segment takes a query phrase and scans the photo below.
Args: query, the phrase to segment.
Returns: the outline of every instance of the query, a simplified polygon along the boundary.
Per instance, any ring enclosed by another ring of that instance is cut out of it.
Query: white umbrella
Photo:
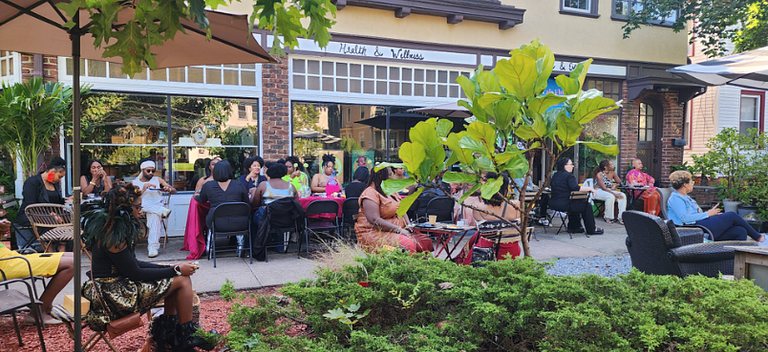
[[[763,47],[758,49],[702,62],[673,68],[667,71],[678,75],[693,82],[713,86],[725,85],[726,84],[748,88],[757,89],[768,89],[768,47]]]
[[[321,132],[316,131],[309,128],[303,128],[293,133],[294,137],[299,138],[316,139],[320,142],[327,144],[330,144],[338,142],[342,140],[341,138],[328,134]]]

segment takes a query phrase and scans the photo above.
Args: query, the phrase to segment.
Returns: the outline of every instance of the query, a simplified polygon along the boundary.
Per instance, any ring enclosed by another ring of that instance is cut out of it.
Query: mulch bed
[[[19,322],[24,346],[19,348],[13,322],[9,314],[0,317],[0,351],[29,352],[37,352],[41,350],[36,327],[23,325],[24,313],[18,313],[17,318]],[[226,302],[217,294],[201,294],[201,324],[207,330],[214,329],[224,336],[231,332],[226,318],[230,308],[230,303]],[[65,325],[47,326],[43,333],[47,351],[72,351],[74,347],[74,342],[69,336]],[[149,335],[148,328],[138,328],[111,340],[114,346],[120,351],[138,351],[143,345]],[[241,291],[245,293],[253,293],[261,295],[276,295],[278,287],[267,287],[255,290]],[[103,342],[99,342],[92,352],[111,352],[108,346]],[[90,329],[84,328],[82,334],[84,342],[93,333]],[[213,351],[221,351],[225,348],[221,344]],[[146,325],[146,314],[142,316]]]

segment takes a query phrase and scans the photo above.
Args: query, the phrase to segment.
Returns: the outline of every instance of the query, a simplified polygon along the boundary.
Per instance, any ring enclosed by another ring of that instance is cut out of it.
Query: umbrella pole
[[[384,145],[386,149],[386,161],[390,163],[390,150],[388,142],[389,142],[390,124],[390,108],[388,105],[386,108],[386,124],[385,141]]]
[[[82,341],[81,336],[82,332],[81,311],[81,254],[80,208],[81,190],[73,175],[71,178],[73,186],[73,220],[74,234],[73,239],[74,245],[73,252],[75,270],[74,271],[74,334],[73,338],[74,342],[74,351],[78,352],[82,351]],[[81,36],[79,22],[79,11],[72,17],[75,25],[71,31],[73,66],[73,148],[72,158],[73,173],[77,173],[80,169],[80,116],[81,112],[80,101],[80,42]]]

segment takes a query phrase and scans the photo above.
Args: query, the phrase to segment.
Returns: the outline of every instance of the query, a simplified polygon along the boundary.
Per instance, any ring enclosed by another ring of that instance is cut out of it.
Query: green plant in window
[[[502,177],[480,182],[483,172],[494,172],[504,177],[524,178],[524,184],[528,183],[532,175],[531,166],[537,153],[544,153],[551,163],[545,170],[545,184],[549,182],[554,162],[569,148],[578,144],[609,155],[616,155],[620,151],[617,145],[606,145],[593,141],[578,141],[585,125],[601,114],[619,108],[620,104],[604,96],[596,89],[582,90],[591,59],[579,63],[569,75],[559,75],[554,79],[563,92],[563,96],[544,93],[553,70],[555,57],[548,47],[535,41],[511,51],[509,59],[500,60],[494,69],[486,72],[481,65],[471,78],[460,76],[456,79],[468,99],[457,102],[472,112],[476,120],[468,124],[465,131],[451,133],[454,124],[447,119],[430,119],[417,125],[409,131],[410,142],[402,143],[398,154],[403,164],[381,164],[379,168],[386,166],[406,167],[409,178],[385,180],[383,190],[390,195],[416,183],[422,186],[402,201],[397,214],[403,215],[425,188],[443,187],[434,181],[441,176],[444,182],[468,183],[472,188],[454,200],[475,210],[494,216],[499,216],[478,209],[464,202],[473,192],[480,191],[483,198],[499,197],[521,212],[520,227],[526,227],[535,201],[526,203],[521,198],[519,204],[499,194],[503,181]],[[525,150],[520,150],[515,143],[510,143],[508,138],[496,138],[511,135],[521,142]],[[523,249],[526,256],[530,255],[526,236],[522,236]],[[448,171],[457,162],[464,172]],[[542,188],[534,199],[541,196]],[[447,157],[446,148],[452,153]]]
[[[605,159],[613,160],[615,156],[594,149],[588,146],[579,148],[579,156],[581,160],[584,160],[584,171],[588,175],[587,178],[592,177],[593,170],[598,166],[599,162]],[[588,142],[596,142],[602,145],[615,145],[618,141],[615,136],[604,131],[602,134],[598,135],[588,134],[584,136],[583,141]]]

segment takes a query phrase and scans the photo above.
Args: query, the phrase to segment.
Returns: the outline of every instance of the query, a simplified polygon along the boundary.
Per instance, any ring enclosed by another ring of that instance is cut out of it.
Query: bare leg
[[[52,308],[52,303],[54,299],[58,294],[67,284],[72,279],[74,272],[73,253],[69,252],[64,252],[60,260],[58,268],[56,273],[48,284],[40,299],[42,302],[42,309],[45,314],[49,313]]]
[[[178,318],[179,324],[183,324],[192,320],[192,314],[193,296],[191,280],[189,276],[177,276],[173,278],[173,282],[169,291],[165,297],[165,301],[164,314],[168,315],[177,314]]]

